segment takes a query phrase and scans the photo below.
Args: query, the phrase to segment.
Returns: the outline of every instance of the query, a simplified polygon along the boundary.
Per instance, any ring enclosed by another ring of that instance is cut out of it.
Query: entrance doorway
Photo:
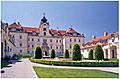
[[[110,47],[111,58],[117,58],[117,47],[113,45],[113,46]]]

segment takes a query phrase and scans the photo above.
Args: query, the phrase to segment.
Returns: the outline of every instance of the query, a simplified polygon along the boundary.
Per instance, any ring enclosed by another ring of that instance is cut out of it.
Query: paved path
[[[112,72],[119,73],[119,67],[77,67],[63,66],[59,66],[45,65],[31,62],[31,65],[34,66],[46,67],[53,68],[67,68],[80,69],[95,69],[99,70],[108,71]]]
[[[37,77],[31,65],[29,60],[27,59],[25,59],[21,60],[21,62],[17,62],[12,64],[7,65],[12,67],[8,67],[2,68],[2,72],[3,71],[5,72],[1,74],[1,77],[4,78],[37,78]]]

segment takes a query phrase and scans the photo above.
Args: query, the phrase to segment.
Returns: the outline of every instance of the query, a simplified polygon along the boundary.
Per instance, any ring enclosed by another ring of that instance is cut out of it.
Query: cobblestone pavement
[[[31,62],[31,65],[34,66],[46,67],[53,68],[68,68],[81,69],[95,69],[99,70],[112,72],[119,73],[119,67],[76,67],[64,66],[60,66],[46,65],[40,64]]]
[[[29,59],[24,59],[22,60],[18,62],[19,61],[15,62],[14,60],[13,64],[9,64],[8,67],[2,68],[1,70],[5,72],[3,73],[1,73],[1,77],[4,78],[37,78],[37,76],[34,71],[30,63]]]

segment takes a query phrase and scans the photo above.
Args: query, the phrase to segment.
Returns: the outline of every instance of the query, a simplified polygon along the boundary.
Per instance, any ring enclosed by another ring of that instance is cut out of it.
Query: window
[[[70,50],[72,48],[71,44],[70,46]]]
[[[71,43],[71,38],[70,41]]]
[[[46,28],[43,28],[43,31],[46,31]]]
[[[30,47],[30,45],[27,46]]]
[[[81,51],[84,52],[84,50]]]
[[[87,52],[89,52],[89,49],[87,49]]]
[[[46,32],[44,32],[44,36],[46,36]]]
[[[52,50],[52,45],[51,48]]]
[[[58,43],[58,40],[55,41]]]
[[[22,36],[20,34],[20,39],[22,39]]]
[[[43,25],[46,26],[46,24]]]
[[[74,39],[74,42],[76,42],[76,39]]]
[[[40,41],[38,38],[38,43]]]
[[[11,32],[16,32],[16,29],[13,28],[12,30],[11,28]]]
[[[61,45],[60,48],[61,50]]]
[[[22,43],[20,43],[20,47],[22,47]]]
[[[34,47],[34,45],[31,46]]]
[[[28,55],[30,52],[31,51],[28,51]]]
[[[50,42],[52,42],[52,39],[50,39]]]
[[[30,41],[30,38],[28,38],[28,41]]]
[[[33,41],[34,41],[33,37],[32,40]]]
[[[58,49],[58,46],[56,46],[56,49]]]
[[[58,41],[61,43],[61,40]]]
[[[80,38],[79,41],[80,43]]]
[[[20,53],[22,53],[22,50],[20,50]]]
[[[13,37],[11,38],[14,38],[14,34]]]
[[[12,50],[13,49],[10,49],[10,53]]]

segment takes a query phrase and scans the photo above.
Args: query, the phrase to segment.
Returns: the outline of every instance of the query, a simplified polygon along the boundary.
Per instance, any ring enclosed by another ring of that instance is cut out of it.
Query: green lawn
[[[63,68],[65,69],[61,68],[50,68],[38,67],[34,66],[36,67],[33,67],[36,73],[39,78],[118,78],[119,74],[118,76],[118,73],[107,72],[105,71],[95,70],[89,69],[91,70],[85,69],[67,69]]]

